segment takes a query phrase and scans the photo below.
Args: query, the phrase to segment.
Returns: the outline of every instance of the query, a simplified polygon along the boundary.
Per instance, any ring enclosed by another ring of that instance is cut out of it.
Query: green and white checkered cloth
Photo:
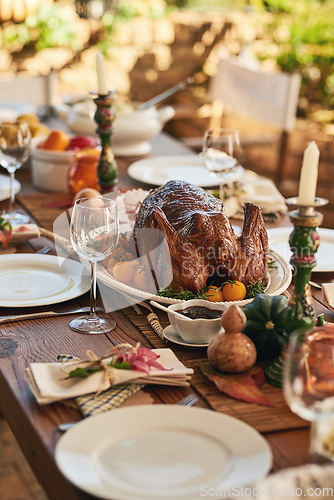
[[[146,385],[147,384],[138,384],[133,383],[129,384],[120,384],[115,387],[112,387],[102,392],[97,396],[95,394],[88,394],[83,396],[79,396],[74,399],[84,417],[95,415],[118,408],[126,399]],[[58,355],[57,360],[59,362],[67,361],[75,358],[69,355]]]

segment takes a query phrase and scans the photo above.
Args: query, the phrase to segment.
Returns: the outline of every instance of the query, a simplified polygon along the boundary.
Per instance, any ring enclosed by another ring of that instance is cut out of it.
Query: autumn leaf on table
[[[216,371],[211,365],[203,363],[199,363],[200,368],[204,375],[215,384],[218,390],[228,395],[233,398],[245,401],[251,403],[255,403],[260,405],[273,406],[267,398],[259,389],[263,384],[265,380],[263,371],[260,367],[255,367],[243,374],[226,374]]]

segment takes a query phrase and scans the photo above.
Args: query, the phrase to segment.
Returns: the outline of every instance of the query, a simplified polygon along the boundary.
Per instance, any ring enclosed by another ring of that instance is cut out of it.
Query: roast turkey
[[[237,280],[242,282],[246,285],[262,278],[266,283],[267,279],[267,261],[268,239],[261,212],[258,206],[251,203],[246,203],[244,209],[244,223],[241,235],[237,237],[234,232],[230,222],[225,213],[222,202],[201,188],[182,181],[168,181],[165,185],[150,192],[139,208],[135,223],[135,231],[141,228],[158,228],[165,234],[169,248],[173,277],[170,287],[176,290],[180,288],[195,291],[202,289],[204,285],[209,284],[211,278],[220,278],[222,282],[228,280]]]

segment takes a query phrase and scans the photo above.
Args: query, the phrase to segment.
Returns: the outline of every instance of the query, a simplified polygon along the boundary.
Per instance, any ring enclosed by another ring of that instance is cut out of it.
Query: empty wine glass
[[[327,428],[322,424],[331,423],[333,432],[334,425],[334,325],[327,325],[308,331],[299,330],[292,334],[290,338],[286,356],[284,357],[283,380],[283,387],[285,399],[291,410],[302,418],[312,422],[310,453],[314,456],[324,455],[324,443],[328,437],[320,430]]]
[[[243,173],[243,169],[240,164],[240,161],[242,152],[238,130],[222,128],[208,129],[204,135],[202,147],[202,153],[205,166],[208,171],[216,177],[220,186],[220,198],[224,200],[223,191],[225,184],[232,183],[239,179]]]
[[[118,243],[119,225],[116,204],[113,200],[103,197],[97,197],[93,198],[81,198],[76,200],[72,213],[70,227],[70,236],[72,245],[77,254],[82,258],[90,261],[91,269],[90,315],[74,319],[70,323],[70,328],[80,333],[91,334],[100,334],[108,332],[114,329],[116,324],[112,319],[106,320],[97,316],[96,311],[96,268],[97,262],[103,260],[110,255]]]
[[[3,167],[7,170],[10,176],[10,196],[9,209],[3,212],[2,216],[12,224],[20,224],[28,222],[30,220],[29,216],[17,212],[14,207],[15,201],[15,188],[14,183],[16,170],[20,168],[27,159],[29,155],[30,149],[31,134],[28,124],[24,122],[4,122],[0,124],[0,151],[1,155],[0,162]]]

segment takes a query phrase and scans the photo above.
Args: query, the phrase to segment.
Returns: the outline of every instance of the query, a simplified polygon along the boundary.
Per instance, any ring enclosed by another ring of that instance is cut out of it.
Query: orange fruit
[[[63,151],[67,149],[69,143],[69,139],[65,132],[61,130],[55,129],[50,132],[50,133],[47,137],[44,142],[41,146],[41,150],[42,149],[48,150]]]
[[[229,282],[224,285],[222,290],[224,298],[227,301],[237,301],[242,300],[245,298],[246,294],[246,289],[245,285],[241,282],[239,281],[235,281],[233,282]]]
[[[145,291],[149,292],[152,284],[152,278],[151,274],[147,274],[148,270],[143,266],[142,265],[138,265],[138,261],[135,267],[135,271],[133,280],[134,282],[135,288]]]
[[[113,275],[115,279],[123,283],[127,284],[131,282],[134,276],[135,270],[135,262],[137,261],[121,261],[116,263],[113,267]]]
[[[223,292],[222,291],[220,287],[213,286],[209,286],[208,290],[205,293],[206,297],[207,295],[207,300],[211,302],[223,302],[224,300]]]

